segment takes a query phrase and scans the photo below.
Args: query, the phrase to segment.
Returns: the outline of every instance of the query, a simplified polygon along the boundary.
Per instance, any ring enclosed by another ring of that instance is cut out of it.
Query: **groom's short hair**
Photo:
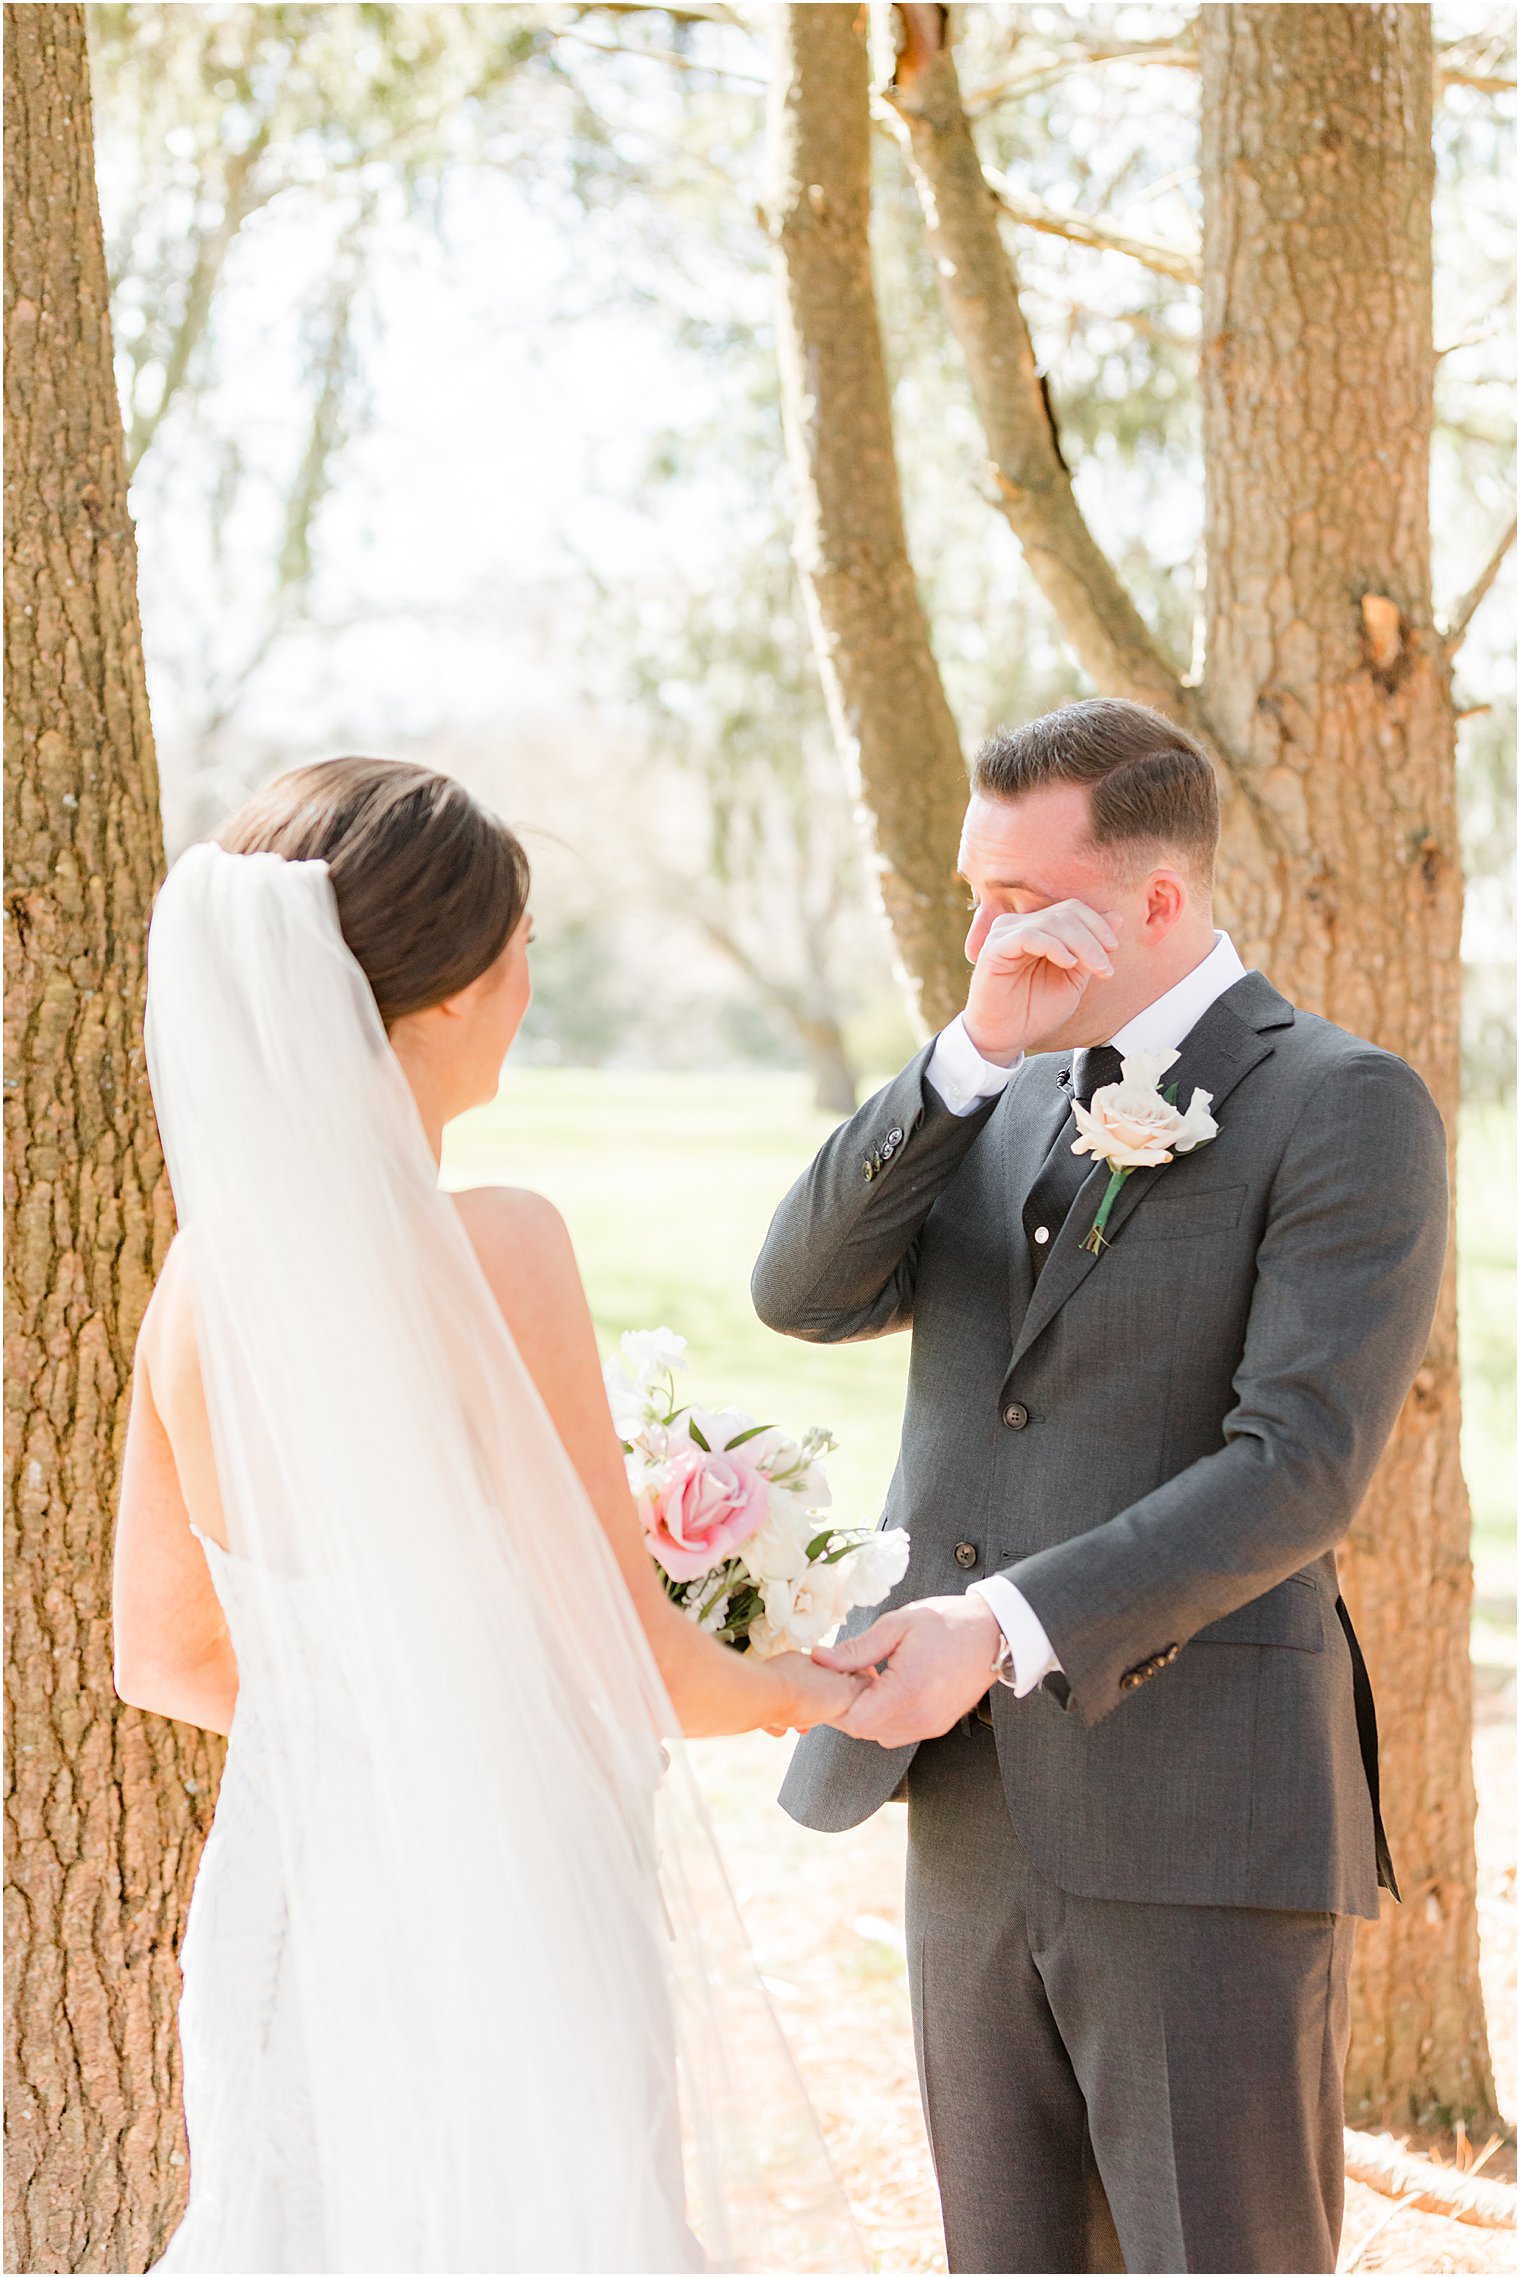
[[[1045,786],[1068,782],[1089,790],[1092,843],[1097,847],[1174,852],[1180,864],[1206,884],[1210,881],[1219,835],[1219,802],[1214,770],[1201,744],[1173,722],[1141,705],[1120,699],[1092,698],[1068,705],[1016,728],[993,733],[976,753],[972,768],[972,790],[987,799],[1012,800]]]

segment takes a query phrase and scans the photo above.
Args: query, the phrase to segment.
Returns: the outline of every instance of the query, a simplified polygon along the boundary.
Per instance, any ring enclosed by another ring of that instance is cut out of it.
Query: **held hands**
[[[980,910],[966,945],[975,965],[964,1016],[965,1033],[984,1059],[1010,1066],[1025,1049],[1034,1049],[1068,1022],[1093,979],[1113,975],[1110,952],[1117,947],[1118,912],[1101,915],[1077,900],[1065,900],[1034,912],[987,917]]]
[[[789,1700],[783,1718],[762,1727],[776,1737],[793,1730],[804,1732],[821,1723],[844,1727],[847,1715],[869,1685],[868,1677],[840,1672],[798,1652],[779,1654],[767,1664],[768,1669],[784,1679]]]
[[[838,1725],[848,1734],[890,1748],[942,1735],[987,1692],[1002,1639],[997,1619],[981,1597],[945,1596],[920,1600],[883,1616],[857,1638],[833,1647],[815,1647],[814,1659],[826,1669],[867,1675],[867,1681]]]

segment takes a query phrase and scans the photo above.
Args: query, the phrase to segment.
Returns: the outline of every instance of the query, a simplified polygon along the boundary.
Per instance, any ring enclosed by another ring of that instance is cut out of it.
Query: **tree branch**
[[[1201,727],[1196,696],[1160,647],[1085,521],[1061,455],[1020,301],[1013,265],[999,231],[996,208],[963,107],[943,7],[913,5],[898,7],[898,63],[887,97],[904,121],[908,151],[947,316],[965,357],[1004,513],[1077,658],[1101,688],[1151,706],[1191,727]]]
[[[142,413],[133,405],[126,442],[129,476],[134,476],[172,404],[186,382],[194,355],[207,329],[217,286],[231,245],[246,221],[273,193],[255,188],[256,169],[268,145],[268,121],[247,148],[229,161],[223,187],[223,209],[219,221],[200,239],[186,288],[183,310],[164,361],[164,377],[154,410]]]
[[[1494,583],[1517,534],[1517,519],[1513,517],[1478,578],[1462,599],[1449,622],[1445,635],[1445,646],[1448,659],[1454,659],[1465,640],[1473,619]]]
[[[1051,208],[1030,194],[1017,191],[1004,174],[984,164],[982,175],[1001,209],[1019,224],[1096,250],[1119,253],[1174,281],[1196,288],[1200,281],[1200,259],[1196,250],[1133,237],[1106,222]]]
[[[1004,105],[1041,91],[1076,71],[1111,62],[1131,62],[1197,71],[1197,48],[1167,37],[1149,42],[1084,45],[1065,51],[1033,70],[1015,69],[965,94],[966,111],[972,120],[979,120]],[[1515,92],[1516,78],[1469,68],[1458,61],[1442,64],[1438,51],[1435,79],[1440,90],[1457,85],[1489,96]],[[1452,53],[1464,43],[1453,43]]]
[[[598,41],[577,29],[566,27],[556,36],[592,51],[606,55],[655,62],[667,67],[763,91],[768,84],[764,77],[736,70],[728,66],[699,60],[670,49],[634,46],[618,41]]]
[[[1477,73],[1458,68],[1438,68],[1437,75],[1438,85],[1443,89],[1452,86],[1462,86],[1478,92],[1494,95],[1515,92],[1517,81],[1512,77],[1496,76]]]
[[[1153,41],[1105,45],[1099,42],[1069,50],[1032,70],[1015,69],[964,96],[968,117],[977,121],[1003,105],[1056,83],[1071,72],[1109,62],[1127,61],[1197,70],[1197,55],[1191,47],[1170,38]]]

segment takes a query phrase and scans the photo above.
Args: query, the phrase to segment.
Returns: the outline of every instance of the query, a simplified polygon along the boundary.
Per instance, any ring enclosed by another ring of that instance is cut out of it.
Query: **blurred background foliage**
[[[538,874],[537,998],[524,1048],[540,1060],[604,1066],[801,1066],[831,1112],[911,1041],[823,716],[790,559],[791,514],[776,398],[761,185],[766,49],[757,16],[720,4],[673,8],[422,4],[398,6],[94,5],[90,13],[101,183],[142,562],[142,601],[171,854],[283,766],[351,747],[419,755],[464,775],[526,829]],[[1084,508],[1150,620],[1187,654],[1199,597],[1201,486],[1196,404],[1197,86],[1188,9],[1148,5],[992,5],[966,10],[960,64],[985,157],[1004,181],[1030,320]],[[989,493],[978,423],[939,313],[912,188],[884,131],[876,186],[878,271],[911,536],[946,682],[966,739],[1084,691]],[[1433,489],[1437,595],[1455,608],[1513,510],[1513,22],[1507,11],[1440,5],[1437,219],[1438,438]],[[1470,911],[1464,947],[1468,1094],[1507,1100],[1514,1088],[1514,684],[1512,555],[1462,649],[1461,778]]]

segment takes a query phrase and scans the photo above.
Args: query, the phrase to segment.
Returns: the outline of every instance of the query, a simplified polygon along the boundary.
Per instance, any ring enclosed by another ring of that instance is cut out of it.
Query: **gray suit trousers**
[[[908,1956],[920,2077],[953,2272],[1333,2272],[1343,2204],[1341,2090],[1348,2035],[1348,1980],[1354,1921],[1334,1914],[1234,1906],[1166,1905],[1070,1895],[1036,1870],[1017,1841],[990,1728],[973,1717],[916,1751],[909,1772]]]

